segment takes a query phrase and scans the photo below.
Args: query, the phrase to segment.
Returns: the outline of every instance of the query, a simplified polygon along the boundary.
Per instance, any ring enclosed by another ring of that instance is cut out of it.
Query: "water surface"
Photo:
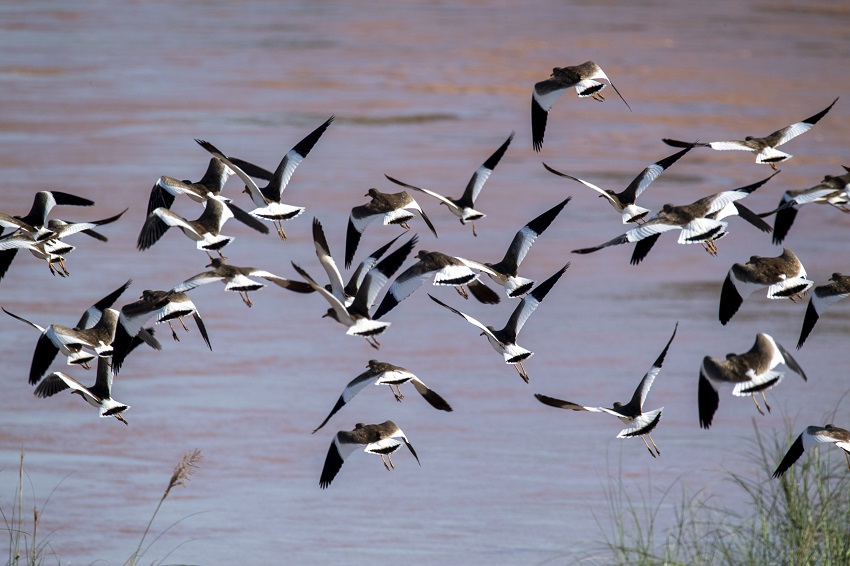
[[[135,352],[115,382],[115,397],[131,406],[128,426],[98,417],[75,396],[36,399],[25,381],[37,333],[12,319],[2,320],[3,395],[0,404],[0,497],[6,514],[14,499],[20,449],[26,451],[26,494],[41,504],[52,493],[39,528],[64,564],[123,561],[132,553],[175,464],[185,452],[199,447],[205,459],[187,489],[175,489],[154,524],[155,533],[182,519],[151,547],[144,559],[178,563],[438,563],[499,564],[564,563],[597,552],[607,516],[609,477],[624,476],[629,486],[661,491],[677,481],[734,505],[740,497],[724,479],[729,471],[752,472],[752,418],[764,432],[784,431],[783,412],[801,428],[837,409],[836,424],[848,425],[846,304],[837,304],[823,317],[797,359],[810,376],[807,383],[792,374],[770,395],[774,414],[759,418],[751,402],[723,392],[713,428],[698,428],[695,385],[702,356],[745,351],[762,330],[791,348],[796,342],[805,307],[753,295],[726,328],[716,320],[720,286],[732,262],[781,252],[768,237],[735,217],[717,258],[663,236],[643,265],[629,266],[629,245],[579,257],[568,251],[609,240],[624,230],[613,211],[589,190],[545,172],[540,162],[618,191],[643,167],[673,152],[660,138],[715,140],[765,134],[814,114],[848,91],[849,9],[838,3],[705,2],[687,9],[669,0],[650,2],[530,2],[520,11],[510,2],[345,3],[335,2],[132,2],[115,9],[112,3],[15,2],[0,7],[0,82],[4,103],[0,126],[4,213],[24,214],[36,190],[59,189],[96,200],[95,209],[56,208],[55,216],[76,220],[103,218],[130,207],[122,221],[104,229],[107,245],[77,235],[68,280],[50,276],[43,263],[21,252],[0,285],[2,306],[41,324],[73,324],[87,306],[132,277],[127,302],[147,288],[167,288],[203,270],[207,258],[175,230],[146,253],[135,250],[150,187],[160,175],[199,179],[209,158],[192,138],[208,139],[227,152],[272,168],[293,144],[333,113],[337,119],[292,178],[286,202],[306,206],[308,212],[287,224],[288,242],[228,223],[230,261],[293,277],[290,260],[323,277],[313,251],[309,222],[321,219],[334,253],[341,259],[348,213],[370,187],[395,191],[383,174],[458,196],[472,173],[513,130],[517,137],[481,194],[478,238],[426,195],[416,197],[437,225],[438,241],[415,219],[422,247],[486,261],[499,260],[516,229],[569,194],[574,199],[532,249],[524,273],[540,282],[570,260],[571,267],[524,327],[520,343],[533,350],[527,386],[466,322],[429,302],[426,291],[486,322],[501,326],[515,305],[507,300],[494,307],[465,302],[449,289],[422,288],[394,310],[379,353],[321,316],[327,306],[318,296],[298,296],[275,287],[256,292],[252,310],[214,284],[191,292],[210,331],[214,352],[208,352],[194,327],[175,344],[162,328],[163,352]],[[848,162],[847,101],[843,97],[816,128],[782,148],[796,156],[746,203],[757,212],[774,208],[784,190],[810,187]],[[642,205],[653,209],[756,182],[772,172],[744,153],[701,150],[684,157],[645,193]],[[557,411],[535,401],[536,392],[597,406],[627,400],[678,322],[680,330],[647,403],[666,410],[654,436],[664,456],[653,461],[638,440],[618,441],[619,423],[605,416]],[[632,113],[612,94],[603,105],[568,93],[552,108],[542,153],[531,151],[528,107],[532,85],[558,67],[591,59],[600,63],[632,106]],[[402,451],[388,474],[373,455],[354,454],[328,491],[318,489],[319,473],[335,430],[395,419],[418,450],[422,466]],[[787,240],[818,284],[848,267],[849,218],[824,206],[803,208]],[[312,436],[347,382],[373,357],[407,367],[454,405],[454,413],[435,412],[411,389],[400,404],[383,388],[368,388]],[[359,251],[372,251],[399,232],[375,225],[366,230]],[[245,208],[251,204],[233,179],[224,191]],[[88,383],[95,376],[56,361],[53,365]],[[178,200],[173,210],[197,217],[198,207]]]

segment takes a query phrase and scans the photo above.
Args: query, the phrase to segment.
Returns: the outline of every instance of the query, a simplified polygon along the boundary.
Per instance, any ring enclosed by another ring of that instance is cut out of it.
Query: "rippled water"
[[[37,322],[73,324],[87,306],[132,276],[127,302],[147,288],[167,288],[204,269],[205,259],[182,234],[170,232],[146,253],[134,249],[151,185],[161,175],[198,179],[209,157],[192,140],[206,138],[224,150],[272,169],[289,147],[333,113],[338,118],[292,178],[286,202],[306,206],[307,213],[287,224],[288,242],[228,223],[230,262],[292,276],[291,260],[322,276],[309,235],[312,216],[322,219],[333,253],[342,258],[347,213],[370,187],[393,191],[384,173],[449,194],[459,194],[473,171],[514,130],[517,137],[481,194],[478,239],[427,196],[417,197],[438,227],[437,241],[414,220],[423,247],[487,261],[499,259],[517,228],[569,194],[574,199],[531,250],[523,271],[540,282],[569,260],[571,267],[522,331],[520,343],[533,350],[526,386],[467,323],[430,303],[426,291],[486,322],[501,324],[515,305],[485,306],[463,301],[450,290],[423,288],[396,308],[379,354],[321,315],[327,307],[318,296],[297,296],[275,287],[254,294],[254,309],[214,284],[191,292],[211,334],[214,351],[209,353],[194,327],[175,344],[162,330],[164,352],[136,352],[115,382],[115,397],[131,405],[128,427],[103,419],[74,396],[35,399],[25,379],[37,333],[12,319],[2,320],[3,392],[0,402],[0,502],[7,514],[14,499],[19,451],[26,450],[26,492],[45,508],[38,531],[64,563],[121,562],[132,553],[177,461],[187,450],[201,448],[205,460],[187,488],[174,490],[153,526],[155,533],[182,519],[151,547],[144,560],[195,563],[348,563],[386,562],[494,564],[564,563],[597,551],[607,519],[608,478],[624,474],[629,485],[662,490],[677,481],[733,504],[737,496],[723,480],[727,470],[751,471],[753,404],[724,393],[711,431],[698,429],[695,385],[701,358],[748,350],[757,332],[766,331],[790,348],[796,341],[805,307],[752,296],[726,328],[716,321],[720,285],[732,262],[780,252],[767,236],[734,217],[717,259],[663,237],[644,264],[628,266],[629,245],[579,257],[568,251],[604,242],[623,231],[613,212],[588,189],[546,173],[540,162],[619,191],[644,166],[672,152],[660,138],[714,140],[767,133],[817,112],[848,91],[849,9],[837,2],[703,2],[695,8],[661,0],[654,2],[532,2],[520,9],[510,2],[353,3],[319,2],[180,2],[6,3],[0,7],[0,166],[3,172],[3,212],[25,214],[35,190],[63,190],[97,200],[95,209],[56,208],[55,215],[74,220],[101,218],[131,207],[121,222],[104,228],[107,245],[77,235],[68,280],[51,277],[42,263],[22,252],[0,284],[0,304]],[[820,322],[797,359],[810,376],[807,383],[792,374],[770,395],[775,413],[755,419],[763,432],[783,431],[783,412],[800,428],[837,409],[836,424],[848,425],[846,304],[837,304]],[[847,101],[843,97],[816,128],[782,148],[795,155],[778,176],[746,201],[756,212],[771,209],[784,190],[810,187],[848,162]],[[695,150],[670,169],[641,198],[652,209],[755,182],[771,172],[747,154]],[[620,423],[604,416],[549,410],[531,396],[537,392],[596,406],[627,400],[678,322],[681,328],[647,403],[666,410],[654,437],[664,456],[652,461],[639,441],[615,440]],[[532,85],[556,67],[589,60],[601,64],[635,111],[611,95],[603,105],[567,94],[552,108],[542,153],[531,151],[528,105]],[[327,491],[318,489],[318,476],[334,431],[390,418],[401,424],[423,464],[401,451],[387,474],[374,456],[354,454]],[[819,284],[835,271],[847,272],[850,218],[824,207],[803,208],[787,240]],[[412,391],[398,404],[384,388],[367,388],[312,436],[344,386],[374,357],[407,367],[454,405],[454,413],[435,412]],[[375,250],[398,231],[373,225],[365,232],[360,252]],[[231,180],[224,191],[247,208],[238,181]],[[178,201],[175,211],[196,216],[197,207]],[[95,372],[70,371],[85,383]]]

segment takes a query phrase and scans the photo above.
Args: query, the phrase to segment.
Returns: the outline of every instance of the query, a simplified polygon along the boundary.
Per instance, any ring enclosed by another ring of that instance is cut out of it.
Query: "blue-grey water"
[[[74,324],[85,307],[133,277],[122,305],[149,288],[168,288],[205,269],[206,256],[175,229],[145,253],[134,249],[151,186],[161,174],[198,180],[210,158],[192,139],[208,139],[224,151],[272,169],[296,142],[332,114],[336,120],[292,178],[284,202],[308,207],[306,214],[286,224],[289,241],[258,234],[231,220],[223,231],[237,238],[225,251],[231,262],[294,277],[291,261],[324,278],[312,246],[310,220],[320,218],[340,264],[348,214],[370,187],[395,191],[384,174],[457,197],[473,172],[513,130],[517,136],[481,194],[477,239],[432,198],[414,195],[437,225],[437,240],[414,218],[421,247],[488,262],[501,258],[516,229],[569,194],[573,201],[534,245],[522,269],[540,282],[570,260],[572,265],[529,320],[518,342],[536,353],[525,364],[532,381],[526,386],[469,324],[428,300],[427,292],[485,322],[501,326],[516,303],[487,306],[463,300],[451,290],[425,285],[386,317],[392,324],[378,352],[325,318],[326,302],[271,286],[253,294],[253,309],[215,283],[190,292],[212,336],[208,352],[192,322],[178,344],[159,328],[163,352],[142,349],[131,356],[114,383],[114,397],[131,405],[128,428],[68,394],[37,400],[26,380],[37,332],[5,315],[0,321],[0,504],[7,520],[15,503],[20,451],[25,450],[25,524],[34,503],[42,510],[38,532],[60,564],[121,563],[132,554],[178,459],[199,448],[204,460],[186,488],[175,487],[156,519],[143,562],[215,564],[264,563],[567,564],[580,557],[608,558],[600,545],[611,524],[606,492],[622,471],[626,484],[650,497],[679,483],[734,507],[744,498],[726,479],[728,472],[762,474],[752,460],[754,418],[763,434],[784,434],[788,415],[795,429],[822,422],[831,411],[838,426],[850,425],[847,303],[838,303],[823,316],[802,351],[794,350],[806,305],[751,296],[726,328],[716,320],[720,288],[731,263],[782,251],[767,236],[735,217],[714,258],[665,234],[641,266],[629,266],[630,245],[581,256],[569,251],[601,243],[625,231],[614,211],[587,188],[547,173],[540,163],[619,191],[645,166],[673,152],[661,137],[710,141],[765,134],[812,115],[842,97],[816,128],[782,147],[794,156],[776,177],[745,201],[758,213],[775,207],[785,190],[810,187],[848,163],[850,8],[838,2],[563,2],[373,2],[17,2],[0,4],[0,161],[3,213],[24,214],[36,190],[61,190],[96,200],[94,209],[56,208],[53,217],[88,221],[130,209],[120,222],[102,228],[107,244],[77,234],[66,280],[51,276],[43,262],[21,251],[0,284],[1,306],[41,324]],[[701,431],[697,417],[697,376],[702,356],[746,351],[758,332],[767,332],[793,351],[809,382],[789,372],[781,386],[768,394],[774,413],[759,417],[751,401],[723,392],[713,428]],[[640,199],[652,210],[756,182],[772,172],[745,152],[692,151],[653,184]],[[609,416],[559,411],[539,404],[535,392],[596,406],[627,400],[679,321],[680,329],[646,404],[666,409],[653,436],[663,455],[654,461],[639,440],[616,440],[621,424]],[[591,59],[603,66],[634,111],[607,89],[605,104],[565,94],[552,109],[541,154],[530,149],[530,88],[557,67]],[[850,271],[850,218],[826,206],[803,208],[786,241],[820,285],[835,271]],[[328,490],[318,489],[319,474],[334,431],[388,419],[398,422],[418,452],[422,466],[402,450],[391,474],[371,455],[354,453]],[[383,388],[367,387],[314,436],[310,434],[371,357],[407,367],[454,406],[453,413],[436,412],[410,388],[400,404]],[[400,231],[374,224],[365,231],[359,252],[373,251]],[[91,384],[95,372],[66,367],[59,357],[52,367]],[[247,209],[239,180],[231,179],[223,192]],[[660,505],[659,528],[673,519],[673,499]],[[174,211],[194,218],[199,206],[178,199]]]

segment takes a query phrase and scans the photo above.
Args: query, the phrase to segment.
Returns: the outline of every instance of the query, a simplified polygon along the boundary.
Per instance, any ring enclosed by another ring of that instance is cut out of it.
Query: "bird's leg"
[[[394,469],[394,465],[392,462],[391,458],[391,454],[389,452],[387,455],[387,458],[389,462],[391,468]]]
[[[400,389],[400,387],[397,383],[395,387],[397,393],[396,398],[400,401],[404,399],[404,396]]]
[[[710,246],[714,256],[717,256],[718,252],[717,248],[712,238],[711,240],[710,238],[709,243]]]
[[[220,250],[216,250],[216,251],[222,260],[226,260],[227,258]]]
[[[243,301],[248,307],[252,307],[252,303],[248,295],[247,291],[240,291],[239,294]]]
[[[189,329],[185,323],[182,316],[181,315],[178,319],[183,327],[185,331],[189,332]]]
[[[522,361],[519,362],[515,364],[513,364],[518,373],[523,380],[527,383],[529,382],[529,377],[523,366]]]
[[[287,240],[287,236],[283,228],[281,220],[276,220],[274,223],[277,229],[278,234],[281,240]]]
[[[171,331],[172,331],[172,336],[175,341],[179,341],[179,338],[175,331],[174,330],[171,321],[167,321],[167,322]]]
[[[704,250],[711,255],[712,255],[712,253],[708,244],[707,241],[703,241],[699,243],[701,243]]]
[[[118,413],[114,415],[118,420],[122,422],[126,425],[128,425],[128,423],[122,415],[121,413]]]
[[[380,349],[380,342],[373,336],[368,336],[367,338],[366,336],[367,343],[371,346],[376,349]]]
[[[474,221],[469,222],[471,223],[474,237],[477,237],[477,232],[475,226]]]
[[[207,252],[208,258],[212,261],[214,259],[213,257],[208,250],[205,250],[206,254]]]
[[[768,412],[771,412],[771,408],[766,400],[766,398],[763,390],[761,393],[761,395],[762,397],[766,408]]]
[[[390,470],[389,466],[388,466],[383,454],[379,454],[384,465],[387,471],[391,471]]]
[[[776,163],[771,162],[769,164],[774,171],[778,170],[775,164]]]
[[[757,401],[755,394],[752,394],[751,396],[757,408],[758,412],[762,415],[764,415],[764,413],[761,408]]]
[[[455,287],[457,292],[463,297],[463,298],[468,299],[468,293],[465,288],[461,285]]]
[[[792,295],[789,295],[788,297],[791,302],[796,304],[796,301]]]
[[[52,261],[48,260],[48,267],[52,275],[55,276],[57,271],[53,266],[53,265]]]
[[[59,256],[58,261],[58,262],[62,270],[66,276],[70,275],[70,274],[66,267],[64,263],[64,258],[60,257]]]
[[[402,397],[394,390],[392,384],[387,384],[390,389],[396,400],[396,401],[400,402],[402,401]]]
[[[656,458],[656,455],[651,448],[650,448],[643,435],[640,436],[640,437],[643,441],[649,452],[653,458]]]
[[[591,96],[594,100],[602,102],[605,100],[603,95],[599,92],[594,92]]]
[[[409,224],[405,221],[406,222],[401,222],[398,224],[406,230],[410,230],[410,228]]]
[[[649,436],[650,441],[655,449],[656,453],[660,456],[660,451],[654,441],[651,437],[651,434],[647,433],[648,438]]]
[[[88,370],[91,369],[89,364],[87,363],[89,362],[83,362],[80,364],[82,368]]]

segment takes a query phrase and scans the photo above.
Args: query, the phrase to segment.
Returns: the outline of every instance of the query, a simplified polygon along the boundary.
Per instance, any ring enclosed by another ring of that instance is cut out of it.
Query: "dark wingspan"
[[[630,265],[637,265],[646,257],[660,236],[662,234],[658,233],[659,234],[653,234],[641,240],[637,241],[630,261]]]
[[[763,232],[767,233],[771,233],[772,229],[770,225],[765,222],[760,216],[739,202],[737,201],[733,203],[740,217]]]
[[[628,243],[628,238],[626,234],[623,234],[609,241],[597,246],[589,248],[585,248],[571,251],[572,253],[583,254],[593,253],[606,247]]]
[[[31,386],[37,384],[47,371],[59,351],[59,350],[43,332],[38,339],[31,363],[31,367],[29,375],[29,382]]]
[[[484,304],[498,304],[500,301],[500,295],[494,291],[481,281],[476,279],[469,282],[467,286],[472,295],[480,302]]]
[[[699,419],[701,428],[705,429],[709,429],[712,423],[713,417],[719,405],[719,395],[707,378],[700,372],[698,388],[698,397]]]
[[[323,489],[327,488],[331,483],[340,470],[344,461],[342,456],[339,452],[336,441],[333,441],[330,446],[324,463],[320,478],[320,487]]]
[[[732,275],[730,271],[725,280],[721,292],[719,310],[719,320],[725,326],[738,310],[743,302],[743,297],[740,295],[732,281]]]
[[[779,478],[801,457],[804,451],[803,434],[800,434],[787,452],[775,471],[772,478]]]

